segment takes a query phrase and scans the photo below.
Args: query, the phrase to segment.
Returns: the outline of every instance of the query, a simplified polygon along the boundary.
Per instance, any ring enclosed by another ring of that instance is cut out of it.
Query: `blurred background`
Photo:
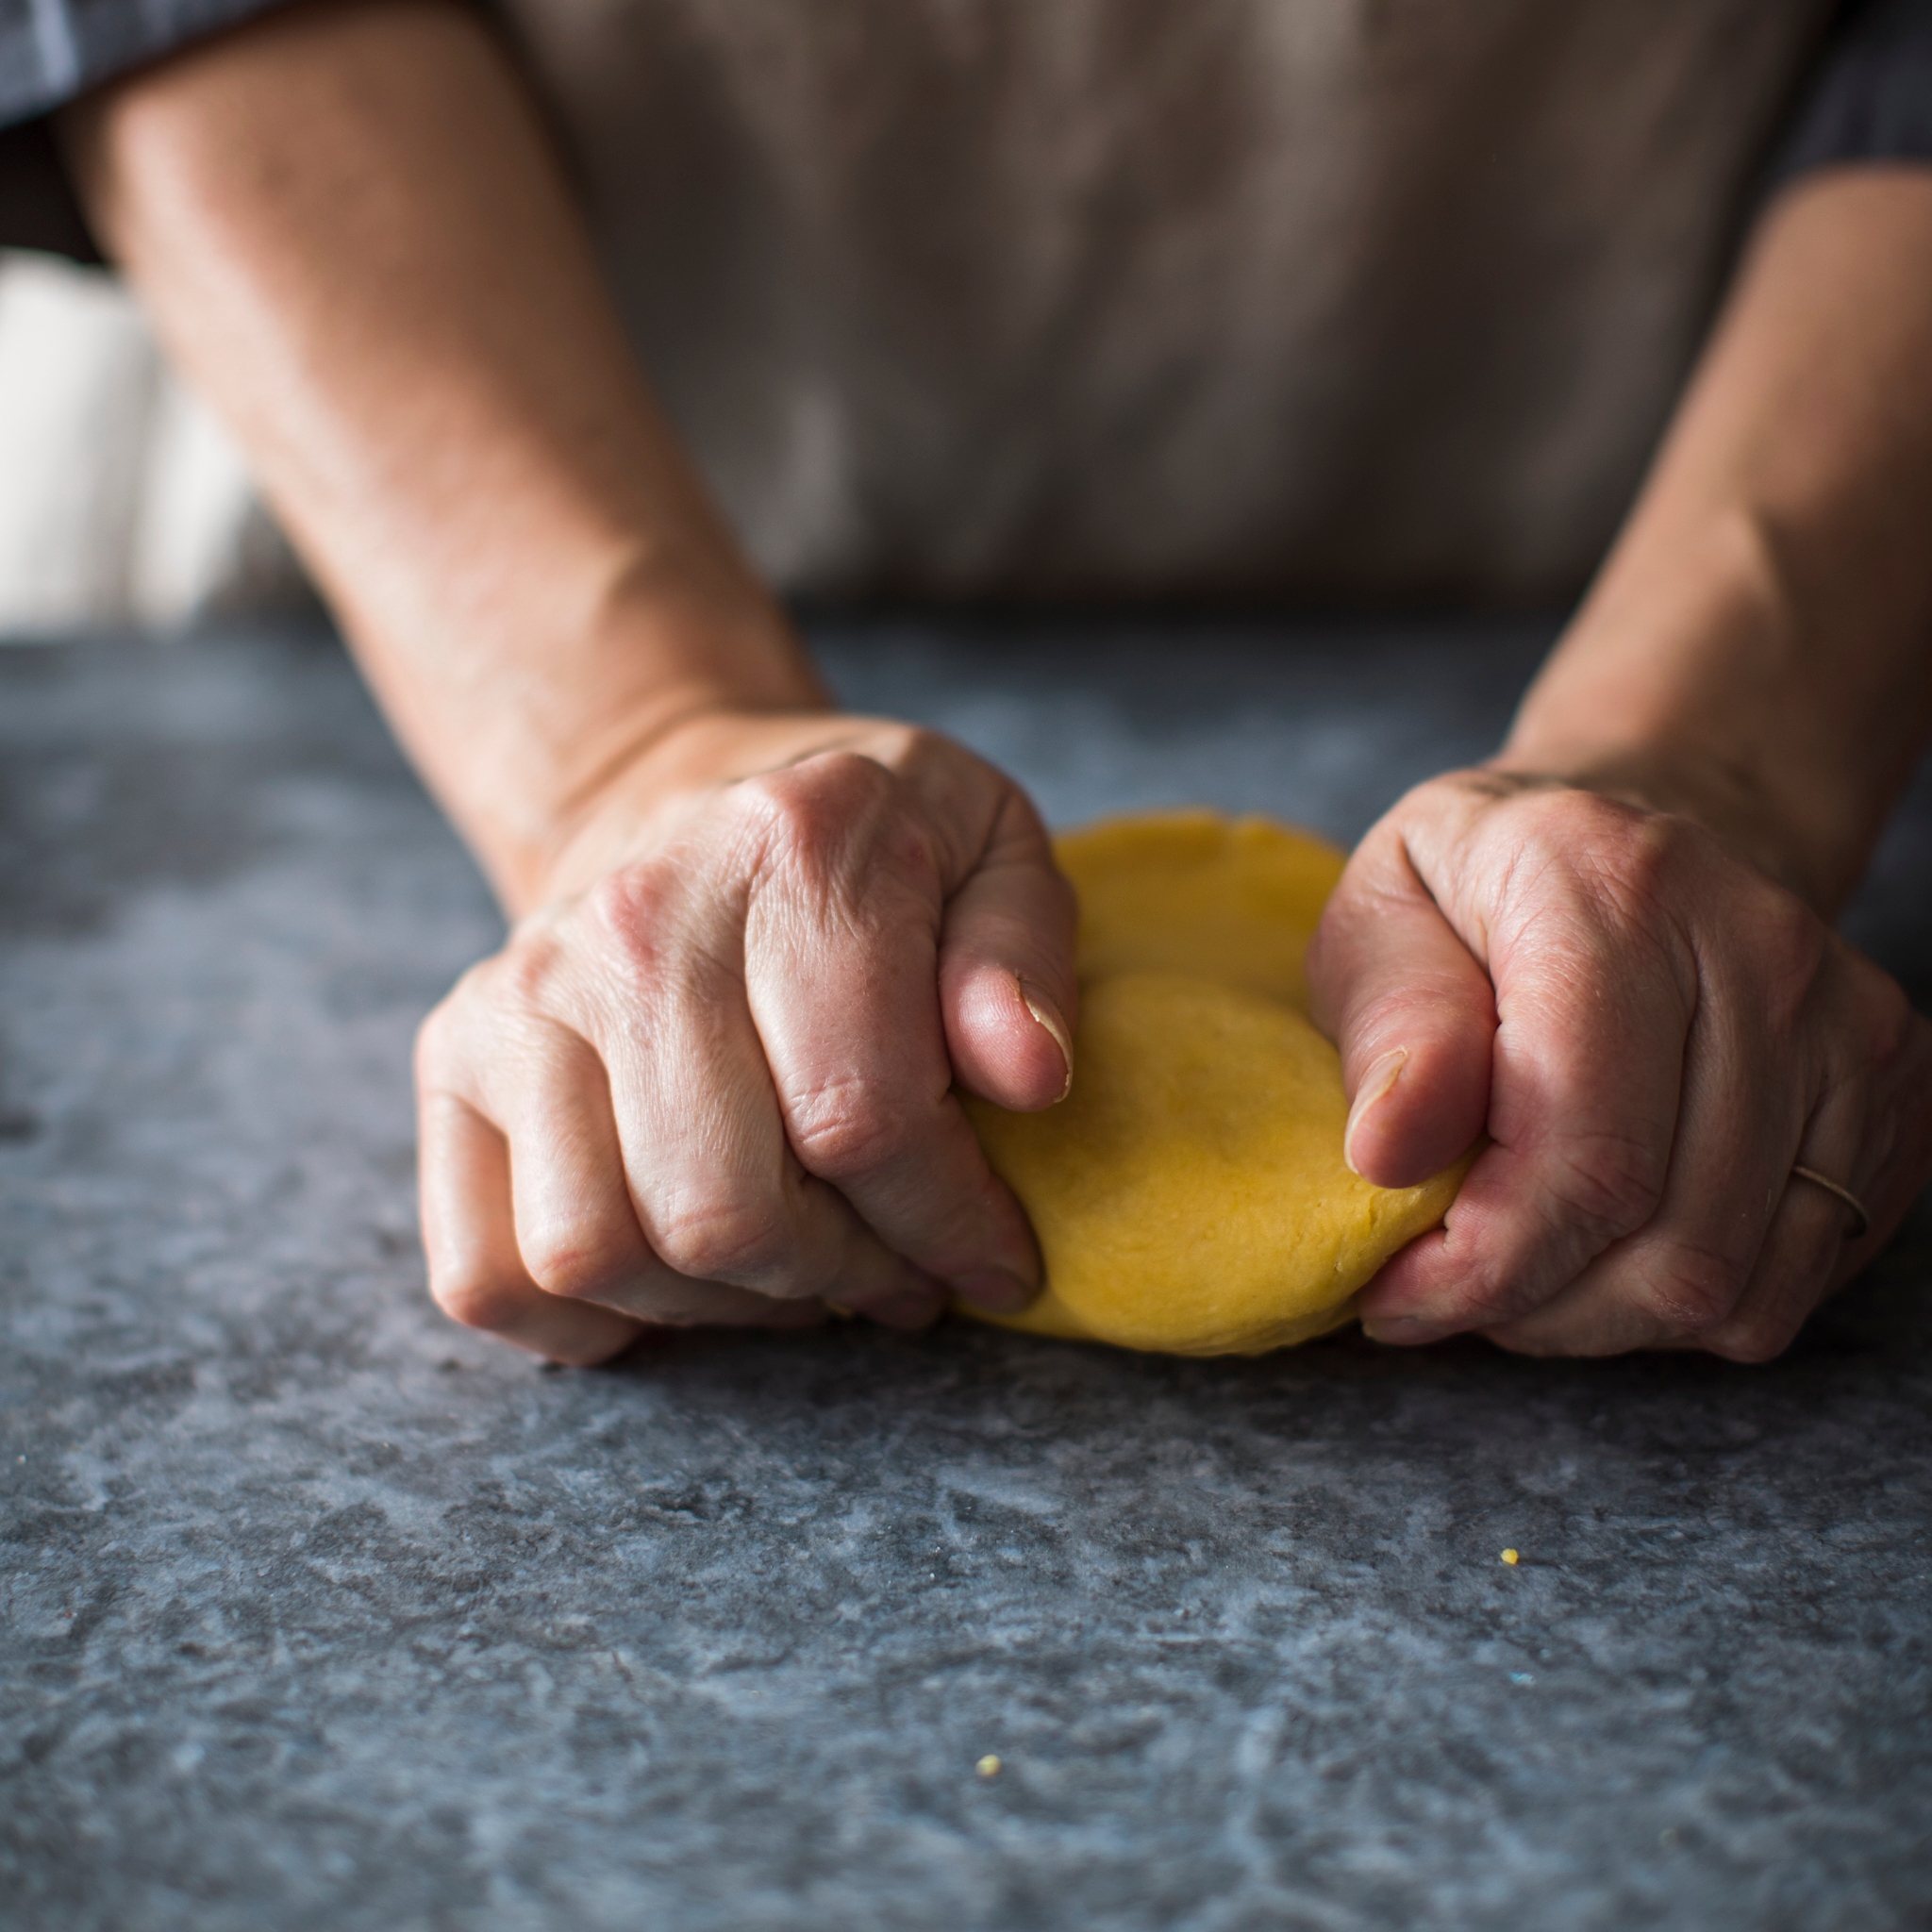
[[[302,571],[256,493],[235,446],[205,408],[171,377],[134,299],[108,272],[34,253],[0,250],[0,446],[8,458],[0,467],[0,641],[34,641],[131,624],[169,630],[215,615],[259,614],[301,607],[309,599]]]

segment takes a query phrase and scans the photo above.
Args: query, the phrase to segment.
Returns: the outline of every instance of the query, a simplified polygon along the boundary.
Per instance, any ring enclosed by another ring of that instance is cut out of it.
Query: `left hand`
[[[1444,1226],[1394,1257],[1362,1298],[1363,1325],[1379,1340],[1417,1343],[1469,1330],[1526,1354],[1604,1355],[1641,1347],[1690,1347],[1755,1362],[1779,1355],[1815,1307],[1872,1258],[1932,1175],[1932,1029],[1889,975],[1837,937],[1799,898],[1690,817],[1538,774],[1482,769],[1448,774],[1412,791],[1367,835],[1330,904],[1308,959],[1317,1017],[1339,1043],[1352,1105],[1347,1149],[1356,1171],[1386,1187],[1416,1184],[1489,1135]],[[1797,1165],[1832,1177],[1866,1206],[1869,1229],[1830,1191],[1792,1175]]]

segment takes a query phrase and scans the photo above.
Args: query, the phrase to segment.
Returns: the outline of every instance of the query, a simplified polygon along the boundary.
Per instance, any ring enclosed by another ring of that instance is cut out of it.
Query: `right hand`
[[[954,1089],[1023,1111],[1052,1106],[1070,1085],[1075,906],[1033,806],[1011,781],[952,741],[908,725],[824,716],[703,718],[608,785],[573,852],[597,851],[594,879],[519,922],[503,950],[467,973],[424,1024],[417,1049],[423,1220],[432,1294],[452,1317],[560,1362],[601,1361],[658,1324],[809,1325],[832,1305],[900,1328],[924,1325],[954,1293],[997,1311],[1024,1307],[1040,1283],[1040,1255],[1020,1205],[988,1167]]]

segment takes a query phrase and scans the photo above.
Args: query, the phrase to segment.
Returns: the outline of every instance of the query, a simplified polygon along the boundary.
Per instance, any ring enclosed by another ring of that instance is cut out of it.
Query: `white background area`
[[[168,372],[137,305],[112,275],[43,256],[0,250],[0,641],[20,641],[129,625],[172,628],[204,616],[287,608],[304,597],[302,573],[255,491],[237,449],[212,417]]]

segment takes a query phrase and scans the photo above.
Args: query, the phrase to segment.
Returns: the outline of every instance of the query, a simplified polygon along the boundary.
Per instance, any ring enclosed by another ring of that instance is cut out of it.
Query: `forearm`
[[[612,312],[556,158],[505,57],[485,27],[453,0],[308,6],[278,13],[111,88],[71,110],[64,129],[95,227],[139,290],[175,362],[234,427],[409,750],[514,909],[545,890],[556,856],[605,775],[681,720],[710,708],[785,709],[824,701],[785,623],[741,559],[657,411]]]
[[[1510,769],[1576,774],[1640,796],[1659,791],[1732,839],[1828,915],[1854,887],[1883,819],[1932,729],[1932,171],[1906,169],[1829,172],[1797,186],[1768,209],[1695,380],[1630,520],[1564,641],[1527,696],[1498,762]]]

